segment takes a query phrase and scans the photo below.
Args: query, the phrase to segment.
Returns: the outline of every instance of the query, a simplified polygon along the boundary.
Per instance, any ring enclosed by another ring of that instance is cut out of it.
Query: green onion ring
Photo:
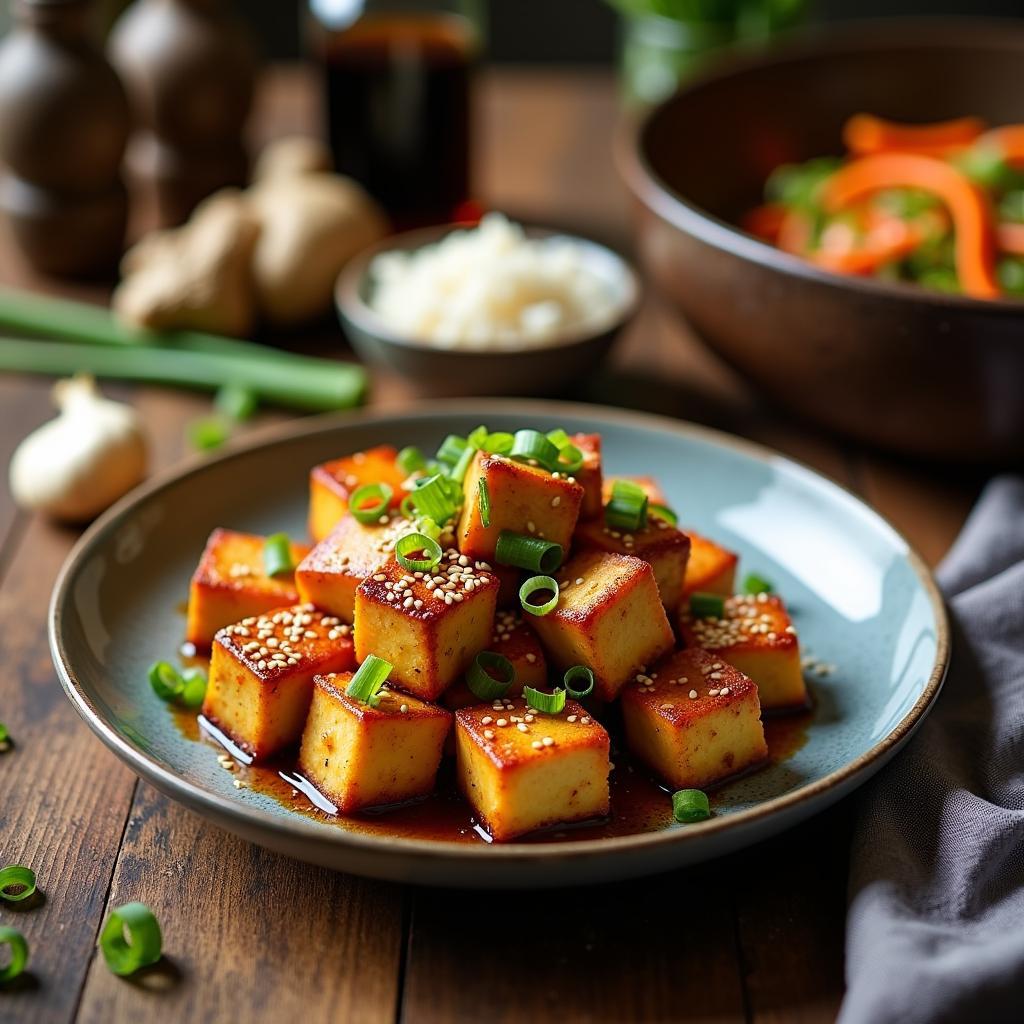
[[[273,578],[290,573],[294,570],[295,564],[292,555],[291,541],[287,533],[279,532],[266,538],[263,549],[264,572],[268,577]]]
[[[509,659],[498,653],[490,651],[480,651],[466,673],[466,682],[473,695],[482,701],[490,701],[504,696],[516,680],[514,667]],[[500,673],[501,678],[495,678],[494,672]]]
[[[694,592],[690,598],[690,614],[697,618],[714,618],[719,619],[723,618],[725,609],[725,600],[721,595],[704,592]]]
[[[569,475],[579,471],[582,467],[584,462],[584,453],[571,440],[568,434],[561,428],[548,433],[547,437],[555,445],[559,454],[553,469]]]
[[[514,436],[514,441],[508,457],[524,461],[533,461],[549,471],[554,469],[558,460],[558,448],[543,434],[534,430],[519,430]]]
[[[258,397],[253,391],[235,384],[226,384],[215,394],[214,405],[218,412],[236,422],[243,422],[251,419],[258,407]]]
[[[751,573],[746,576],[743,583],[743,592],[748,595],[754,595],[773,592],[774,588],[771,582],[757,574]]]
[[[576,665],[566,671],[563,678],[563,687],[570,698],[580,700],[588,696],[593,692],[595,684],[595,677],[591,669],[583,665]],[[586,685],[581,689],[573,685],[578,680],[584,680]]]
[[[390,485],[383,483],[372,483],[360,487],[350,495],[348,505],[353,516],[362,524],[369,525],[378,521],[380,517],[386,513],[394,493]]]
[[[201,706],[205,697],[207,686],[207,675],[201,668],[194,666],[186,669],[182,675],[183,685],[178,697],[180,703],[189,708],[197,708]]]
[[[514,442],[514,435],[507,432],[490,433],[479,447],[486,452],[501,455],[507,455],[511,452]]]
[[[453,482],[439,473],[417,482],[416,490],[411,493],[412,504],[418,514],[426,516],[443,525],[453,516],[457,508],[456,502],[452,498],[450,486]]]
[[[426,460],[420,449],[414,446],[408,446],[399,451],[396,457],[396,464],[399,469],[404,475],[408,476],[415,472],[426,469]]]
[[[563,553],[562,545],[533,536],[502,530],[499,535],[495,550],[495,560],[500,564],[511,566],[534,572],[550,573],[556,570],[561,564]]]
[[[558,714],[564,709],[566,700],[566,690],[557,687],[551,694],[527,686],[523,687],[523,695],[530,707],[547,714]]]
[[[707,795],[702,791],[694,789],[686,789],[677,791],[672,794],[673,813],[675,820],[681,823],[693,823],[706,820],[711,816],[710,805]]]
[[[673,526],[678,524],[678,518],[675,512],[670,508],[662,504],[648,503],[647,511],[649,515],[652,515],[666,521]]]
[[[525,611],[536,616],[543,616],[548,614],[557,606],[559,598],[559,589],[557,581],[550,576],[538,575],[526,580],[522,585],[519,592],[520,603]],[[552,591],[553,595],[549,601],[539,605],[530,602],[528,597],[539,591]]]
[[[10,960],[7,966],[0,969],[0,985],[8,983],[19,976],[24,970],[27,965],[29,957],[29,947],[22,933],[12,927],[0,926],[0,946],[7,945],[10,951]]]
[[[483,425],[476,428],[467,435],[466,441],[467,445],[477,450],[482,450],[485,443],[489,435],[487,427]]]
[[[451,480],[455,481],[461,487],[464,480],[470,464],[477,454],[477,449],[467,446],[457,462],[452,468],[449,475]]]
[[[133,902],[112,910],[101,931],[99,942],[105,961],[112,972],[120,976],[129,975],[142,968],[155,963],[160,959],[162,948],[162,935],[158,921],[149,907],[141,903]]]
[[[407,570],[425,572],[434,568],[440,561],[442,554],[442,549],[436,540],[422,533],[413,532],[405,535],[396,542],[395,549],[396,560]],[[415,552],[424,552],[424,557],[418,558],[409,557]]]
[[[36,890],[36,875],[31,869],[18,865],[10,865],[0,870],[0,898],[9,903],[20,902],[31,897]],[[8,888],[16,888],[20,887],[20,891],[9,893]]]
[[[379,702],[378,692],[388,677],[393,668],[392,664],[370,653],[350,680],[345,694],[374,708]]]
[[[177,697],[182,691],[184,684],[183,677],[174,666],[165,661],[159,661],[151,665],[148,672],[149,681],[155,693],[161,700],[170,701]]]
[[[648,498],[643,489],[630,481],[618,480],[613,483],[611,499],[605,507],[605,520],[608,525],[631,531],[643,529],[646,524],[648,505]]]
[[[412,494],[407,494],[402,500],[400,504],[400,513],[404,518],[411,519],[415,519],[417,514]]]
[[[479,511],[481,522],[484,528],[489,528],[491,523],[490,516],[491,509],[489,491],[487,480],[482,476],[478,479]]]
[[[446,437],[437,452],[435,458],[440,462],[452,467],[457,463],[468,446],[466,439],[452,434]]]

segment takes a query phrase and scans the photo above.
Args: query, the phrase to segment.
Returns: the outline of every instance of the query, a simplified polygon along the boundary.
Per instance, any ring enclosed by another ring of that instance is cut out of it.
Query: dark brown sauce
[[[293,754],[261,765],[248,764],[248,757],[217,729],[190,710],[174,708],[174,719],[183,736],[229,753],[233,760],[232,774],[243,786],[273,798],[283,807],[312,819],[367,834],[397,838],[473,843],[492,842],[488,834],[478,825],[467,802],[457,792],[453,760],[447,757],[442,764],[435,793],[424,799],[347,815],[335,814],[333,806],[296,769]],[[660,830],[673,824],[670,789],[661,785],[616,742],[618,731],[615,721],[608,723],[612,738],[612,761],[615,766],[610,779],[611,813],[607,819],[544,830],[516,841],[530,843],[607,838]],[[766,718],[764,724],[770,765],[786,760],[805,744],[813,710]],[[726,791],[733,778],[719,785],[711,796],[712,808],[717,795]],[[209,666],[206,658],[193,657],[182,660],[189,665]]]

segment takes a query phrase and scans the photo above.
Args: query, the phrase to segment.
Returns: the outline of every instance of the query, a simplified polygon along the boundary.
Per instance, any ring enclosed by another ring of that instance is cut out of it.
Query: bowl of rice
[[[493,212],[474,226],[446,225],[391,236],[362,253],[348,264],[337,285],[337,302],[341,321],[355,350],[367,362],[391,370],[410,380],[421,393],[436,395],[528,395],[558,392],[585,377],[605,355],[639,303],[639,281],[630,265],[611,249],[584,238],[516,224]]]

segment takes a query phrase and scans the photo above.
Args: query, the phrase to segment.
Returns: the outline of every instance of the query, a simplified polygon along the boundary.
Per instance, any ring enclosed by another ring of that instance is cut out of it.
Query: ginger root
[[[182,227],[149,233],[124,255],[121,267],[123,278],[111,297],[114,312],[127,323],[152,330],[191,329],[231,335],[246,335],[253,326],[255,305],[252,278],[253,255],[261,226],[240,192],[226,188],[203,201]]]

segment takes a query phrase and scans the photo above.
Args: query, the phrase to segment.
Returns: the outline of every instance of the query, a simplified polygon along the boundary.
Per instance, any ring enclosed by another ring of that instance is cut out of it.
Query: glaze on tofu
[[[698,592],[710,593],[728,597],[734,593],[736,568],[739,560],[738,555],[693,530],[687,530],[691,543],[690,552],[683,584],[683,600],[687,601],[691,594]]]
[[[570,436],[570,441],[583,453],[583,464],[573,475],[576,481],[584,490],[580,513],[580,520],[595,519],[602,516],[604,504],[603,491],[603,477],[601,451],[601,438],[599,434],[590,434],[578,433]]]

